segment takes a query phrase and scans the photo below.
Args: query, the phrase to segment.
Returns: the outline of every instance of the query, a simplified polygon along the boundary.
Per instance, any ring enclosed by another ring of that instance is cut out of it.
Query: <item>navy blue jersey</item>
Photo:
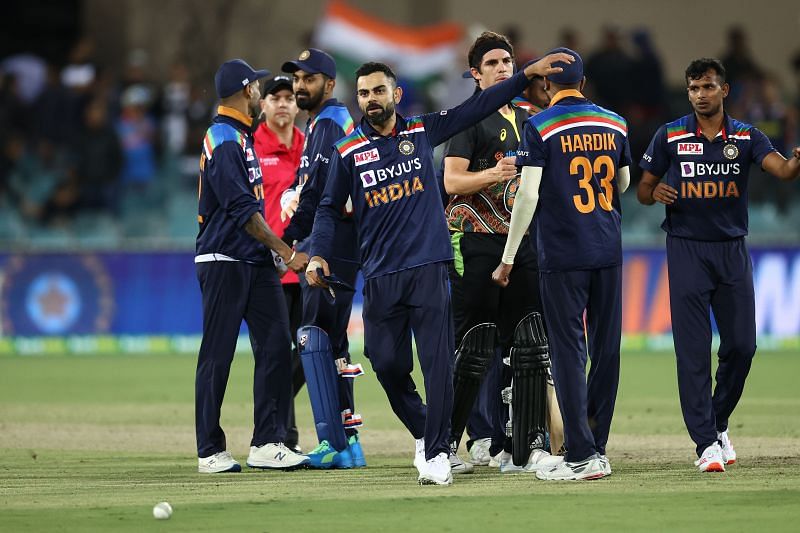
[[[691,114],[663,126],[655,134],[640,163],[641,168],[663,178],[663,182],[677,190],[678,197],[672,205],[665,206],[666,215],[662,228],[671,236],[707,241],[721,241],[742,237],[748,233],[747,191],[750,163],[761,165],[764,157],[775,150],[766,136],[756,128],[725,115],[722,130],[711,142],[702,134],[695,115]]]
[[[198,216],[199,232],[196,241],[196,253],[198,257],[214,253],[223,260],[232,259],[257,264],[263,264],[272,261],[265,247],[242,228],[254,214],[264,212],[262,177],[258,160],[254,151],[249,118],[231,108],[220,106],[218,112],[204,138],[200,165],[199,202]],[[205,257],[200,260],[215,260]]]
[[[367,279],[431,263],[453,260],[453,253],[441,200],[439,185],[433,159],[433,148],[459,132],[495,112],[525,88],[529,82],[522,72],[507,80],[479,93],[452,109],[405,119],[398,115],[395,130],[389,136],[381,136],[363,119],[353,133],[338,142],[332,155],[326,187],[317,213],[312,236],[312,255],[330,258],[335,252],[332,235],[336,221],[349,195],[353,203],[353,216],[357,224],[363,275]]]
[[[323,105],[319,113],[307,124],[305,132],[305,141],[294,187],[302,185],[298,208],[284,232],[284,239],[290,241],[302,241],[308,237],[313,227],[314,218],[325,186],[328,168],[334,143],[353,131],[353,121],[346,106],[334,99],[329,99]],[[335,236],[335,258],[352,261],[357,259],[358,253],[355,232],[351,225],[340,225]],[[307,246],[300,245],[300,249],[307,250]],[[345,216],[344,210],[339,217]]]
[[[517,159],[517,166],[543,167],[538,206],[534,217],[540,270],[546,272],[592,269],[618,265],[622,262],[621,239],[621,209],[617,177],[618,169],[631,165],[627,135],[627,125],[622,117],[587,100],[576,90],[566,90],[558,93],[549,108],[529,118],[525,125]]]

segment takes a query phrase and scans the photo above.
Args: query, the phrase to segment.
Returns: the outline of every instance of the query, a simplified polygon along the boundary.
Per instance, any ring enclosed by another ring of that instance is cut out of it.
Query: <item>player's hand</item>
[[[316,287],[327,288],[328,286],[326,282],[318,275],[317,270],[321,268],[323,275],[327,276],[330,275],[330,269],[328,264],[325,259],[319,256],[313,256],[306,267],[306,279],[310,286]]]
[[[307,254],[303,252],[295,252],[293,260],[287,262],[286,266],[295,272],[302,272],[306,267],[309,261],[309,258]]]
[[[288,198],[286,202],[281,204],[282,210],[281,208],[280,219],[283,223],[284,222],[292,217],[296,211],[299,204],[299,193],[294,193],[294,195]]]
[[[656,201],[668,205],[673,204],[677,198],[677,190],[662,182],[659,182],[653,190],[651,196]]]
[[[796,147],[792,150],[792,154],[794,158],[800,160],[800,147]]]
[[[499,160],[496,166],[483,171],[488,185],[491,185],[508,181],[517,175],[516,158],[513,156],[508,156]]]
[[[513,268],[513,264],[505,264],[502,261],[492,273],[491,277],[493,282],[501,287],[507,287],[509,283],[510,279],[510,274]]]
[[[542,76],[546,76],[562,72],[564,68],[558,67],[552,67],[551,65],[556,62],[572,63],[575,59],[572,55],[561,52],[553,54],[550,54],[541,58],[535,62],[530,64],[525,67],[524,72],[529,79],[536,75]]]

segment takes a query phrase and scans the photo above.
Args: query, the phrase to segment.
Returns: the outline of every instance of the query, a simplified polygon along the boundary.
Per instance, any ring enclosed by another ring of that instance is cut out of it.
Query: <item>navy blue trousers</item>
[[[220,413],[242,320],[247,322],[255,362],[253,390],[254,402],[254,430],[250,446],[285,441],[291,398],[291,344],[288,315],[280,282],[274,266],[256,266],[240,262],[221,262],[197,263],[196,269],[202,295],[203,313],[203,336],[197,363],[195,387],[195,414],[198,457],[206,457],[227,449],[225,434],[220,425]]]
[[[567,450],[566,461],[581,461],[597,453],[605,454],[616,398],[619,380],[622,313],[621,296],[622,270],[621,265],[593,270],[540,273],[540,285],[545,321],[547,325],[553,376],[563,421]],[[587,349],[591,363],[588,378],[585,372],[587,361]],[[586,323],[584,328],[584,309],[586,313]]]
[[[756,327],[752,261],[743,238],[720,242],[697,241],[668,236],[666,241],[672,326],[677,363],[677,375],[680,399],[684,420],[690,436],[695,443],[698,456],[710,445],[717,441],[717,432],[727,430],[729,418],[741,397],[756,349]],[[712,334],[709,309],[713,311],[720,337],[716,385],[712,395],[711,368],[711,348]]]
[[[453,395],[453,367],[454,337],[446,263],[433,263],[367,280],[365,284],[363,313],[365,333],[365,344],[369,349],[370,362],[389,400],[391,408],[415,439],[425,438],[427,460],[443,452],[448,454]],[[413,369],[412,332],[416,343],[418,359],[422,370],[427,407],[418,393],[411,375]]]
[[[352,310],[354,292],[338,291],[332,304],[325,295],[326,289],[310,287],[305,279],[305,275],[300,275],[300,280],[303,302],[302,325],[312,325],[320,328],[325,331],[328,335],[335,359],[344,358],[350,363],[349,344],[347,332]],[[329,262],[330,271],[355,288],[359,265],[354,263],[332,259]],[[341,410],[349,409],[355,414],[353,386],[353,379],[339,377],[339,397]],[[301,382],[295,379],[295,395],[305,382],[304,375]],[[346,429],[348,437],[358,432],[354,429]]]

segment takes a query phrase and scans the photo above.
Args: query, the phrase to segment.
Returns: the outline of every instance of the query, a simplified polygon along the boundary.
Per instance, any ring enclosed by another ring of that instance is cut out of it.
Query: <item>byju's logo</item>
[[[695,162],[681,162],[681,176],[685,178],[690,177],[695,177]]]
[[[369,187],[375,185],[377,181],[375,175],[374,170],[368,170],[361,173],[360,176],[362,183],[363,187]]]

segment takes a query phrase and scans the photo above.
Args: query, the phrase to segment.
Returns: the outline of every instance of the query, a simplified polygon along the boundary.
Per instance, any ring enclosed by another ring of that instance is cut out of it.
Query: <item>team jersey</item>
[[[304,134],[296,127],[292,126],[292,139],[291,146],[284,145],[273,130],[265,122],[260,124],[253,134],[255,148],[262,174],[264,194],[264,217],[267,224],[277,236],[281,236],[289,223],[289,219],[281,219],[281,212],[280,199],[283,192],[290,187],[296,178],[296,171],[299,166],[304,140]],[[298,283],[297,274],[289,270],[281,279],[282,284]]]
[[[334,253],[333,232],[338,216],[348,197],[352,198],[353,214],[358,230],[362,270],[365,280],[431,263],[452,260],[453,254],[443,210],[433,157],[433,148],[459,132],[483,119],[507,103],[527,86],[528,81],[522,72],[507,80],[479,93],[452,109],[405,119],[398,115],[394,131],[386,136],[379,135],[364,118],[353,133],[337,142],[333,153],[325,191],[318,210],[312,237],[312,254],[327,258]]]
[[[196,262],[223,260],[236,260],[260,265],[272,260],[265,247],[242,228],[256,212],[263,212],[263,196],[262,177],[249,129],[251,123],[250,118],[231,108],[220,106],[218,112],[204,138],[200,166],[198,223],[199,231],[196,241]]]
[[[721,241],[742,237],[748,233],[748,214],[747,203],[748,176],[751,163],[761,165],[764,157],[775,150],[767,137],[754,127],[734,119],[725,114],[721,130],[711,142],[702,134],[695,115],[691,114],[663,126],[656,132],[640,163],[641,168],[663,179],[664,183],[676,189],[678,197],[673,204],[665,206],[666,217],[661,227],[672,236],[705,241]]]
[[[591,103],[576,90],[564,90],[555,95],[549,108],[529,118],[524,129],[523,138],[518,152],[517,166],[543,167],[538,205],[534,218],[540,271],[547,272],[593,269],[619,265],[622,261],[621,238],[621,211],[617,175],[618,169],[630,165],[626,120],[615,113]]]
[[[467,172],[478,172],[496,166],[498,161],[504,157],[516,155],[525,121],[529,116],[527,112],[513,105],[508,118],[498,111],[450,139],[445,148],[444,157],[459,157],[469,160]],[[494,184],[470,195],[452,195],[446,210],[449,229],[454,232],[471,232],[507,234],[510,224],[511,210],[520,179],[516,177],[508,181]]]
[[[334,143],[353,131],[354,123],[345,105],[334,99],[329,99],[323,105],[319,113],[312,119],[308,121],[305,132],[305,141],[294,187],[302,185],[298,208],[284,232],[284,241],[304,241],[311,232],[321,196],[325,187],[329,164]],[[335,236],[335,257],[348,261],[357,261],[358,253],[356,234],[352,224],[345,223],[338,226]],[[296,247],[303,251],[308,251],[308,242],[302,242]],[[340,214],[340,219],[348,218],[343,210]]]

